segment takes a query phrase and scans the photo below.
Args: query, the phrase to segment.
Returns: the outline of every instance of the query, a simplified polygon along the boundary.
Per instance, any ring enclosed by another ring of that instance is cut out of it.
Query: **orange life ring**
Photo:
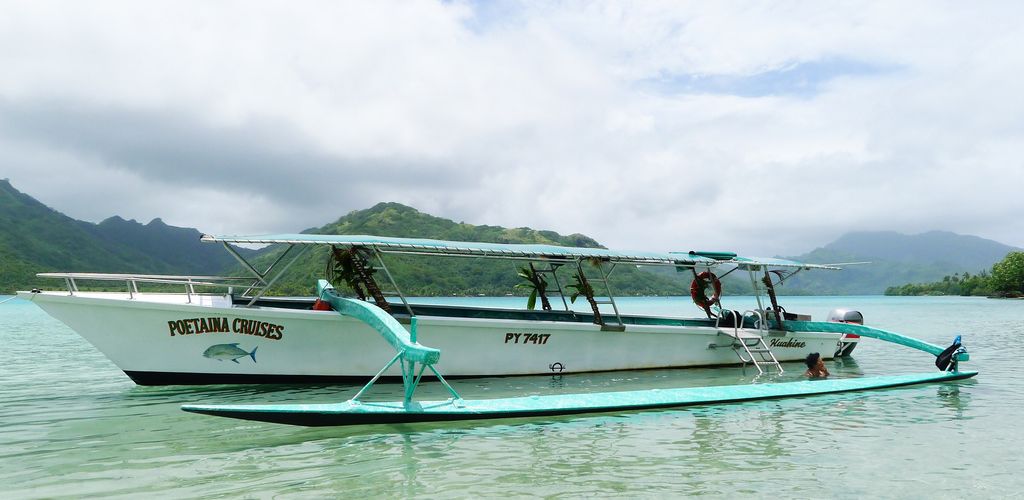
[[[695,304],[703,309],[711,316],[710,306],[718,302],[721,296],[722,290],[722,286],[718,277],[709,271],[705,271],[696,275],[695,279],[691,283],[690,289],[691,297]],[[709,279],[713,288],[713,295],[709,298],[705,292],[705,288]]]

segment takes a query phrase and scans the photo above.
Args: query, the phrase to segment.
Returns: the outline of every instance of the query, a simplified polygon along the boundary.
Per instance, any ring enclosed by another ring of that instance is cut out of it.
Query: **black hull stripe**
[[[255,384],[318,384],[353,383],[364,384],[370,380],[371,375],[338,376],[324,375],[283,375],[261,374],[236,374],[176,372],[132,371],[125,370],[124,373],[130,377],[136,384],[146,386],[175,385]],[[688,369],[741,367],[742,363],[693,365],[585,371],[561,372],[543,372],[528,374],[502,375],[444,375],[446,379],[452,380],[482,378],[526,377],[593,374],[598,373]],[[401,376],[383,376],[379,379],[383,382],[402,382]],[[790,360],[781,363],[794,363],[803,361]]]
[[[251,384],[322,384],[345,383],[366,383],[370,377],[366,376],[337,376],[303,375],[240,374],[197,373],[191,372],[161,372],[139,371],[124,371],[136,384],[144,386],[179,385]],[[384,376],[382,380],[387,381],[400,382],[402,377],[394,376]]]

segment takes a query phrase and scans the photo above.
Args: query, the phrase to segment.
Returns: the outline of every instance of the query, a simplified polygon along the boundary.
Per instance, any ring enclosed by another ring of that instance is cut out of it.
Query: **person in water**
[[[805,362],[808,368],[804,375],[810,378],[825,378],[830,375],[824,363],[823,359],[819,353],[811,353],[806,358]]]

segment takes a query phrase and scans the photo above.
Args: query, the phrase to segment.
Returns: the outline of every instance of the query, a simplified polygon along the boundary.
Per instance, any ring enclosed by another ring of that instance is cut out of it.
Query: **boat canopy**
[[[242,244],[331,245],[341,247],[367,247],[386,253],[398,253],[474,257],[491,257],[544,260],[571,261],[579,259],[599,259],[606,262],[645,265],[699,266],[713,266],[732,264],[744,267],[759,266],[810,269],[840,269],[833,265],[811,264],[776,258],[743,257],[729,252],[663,252],[618,251],[600,248],[570,247],[542,244],[514,244],[452,241],[429,239],[357,235],[288,234],[220,236],[204,234],[200,241]]]
[[[630,251],[617,251],[600,248],[570,247],[542,244],[514,244],[452,241],[429,239],[357,235],[281,234],[271,235],[241,236],[225,236],[203,235],[201,241],[243,244],[331,245],[341,247],[368,247],[387,253],[400,253],[476,257],[492,257],[570,261],[578,259],[600,259],[607,262],[664,265],[714,265],[718,262],[712,258],[682,254]]]
[[[761,267],[776,267],[800,269],[820,269],[841,270],[838,264],[814,264],[778,258],[754,257],[743,257],[731,252],[709,251],[690,251],[685,253],[691,256],[699,256],[711,258],[722,263],[730,264],[734,264],[743,269],[747,269]],[[685,252],[669,252],[672,254],[682,254]]]

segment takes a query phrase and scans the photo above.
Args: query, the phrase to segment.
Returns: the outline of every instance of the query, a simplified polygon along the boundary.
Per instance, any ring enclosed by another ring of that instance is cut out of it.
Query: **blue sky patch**
[[[472,17],[464,20],[463,25],[473,33],[480,34],[505,26],[512,26],[525,23],[526,19],[523,7],[518,0],[492,0],[480,1],[472,0],[465,3],[471,7],[473,13]],[[446,0],[446,3],[464,3],[460,2]]]
[[[644,80],[640,82],[642,86],[661,93],[684,94],[724,94],[748,97],[758,97],[774,95],[808,98],[818,95],[830,81],[842,77],[867,77],[888,74],[898,71],[899,67],[839,58],[797,63],[780,68],[748,75],[680,74],[664,73],[657,77]]]

